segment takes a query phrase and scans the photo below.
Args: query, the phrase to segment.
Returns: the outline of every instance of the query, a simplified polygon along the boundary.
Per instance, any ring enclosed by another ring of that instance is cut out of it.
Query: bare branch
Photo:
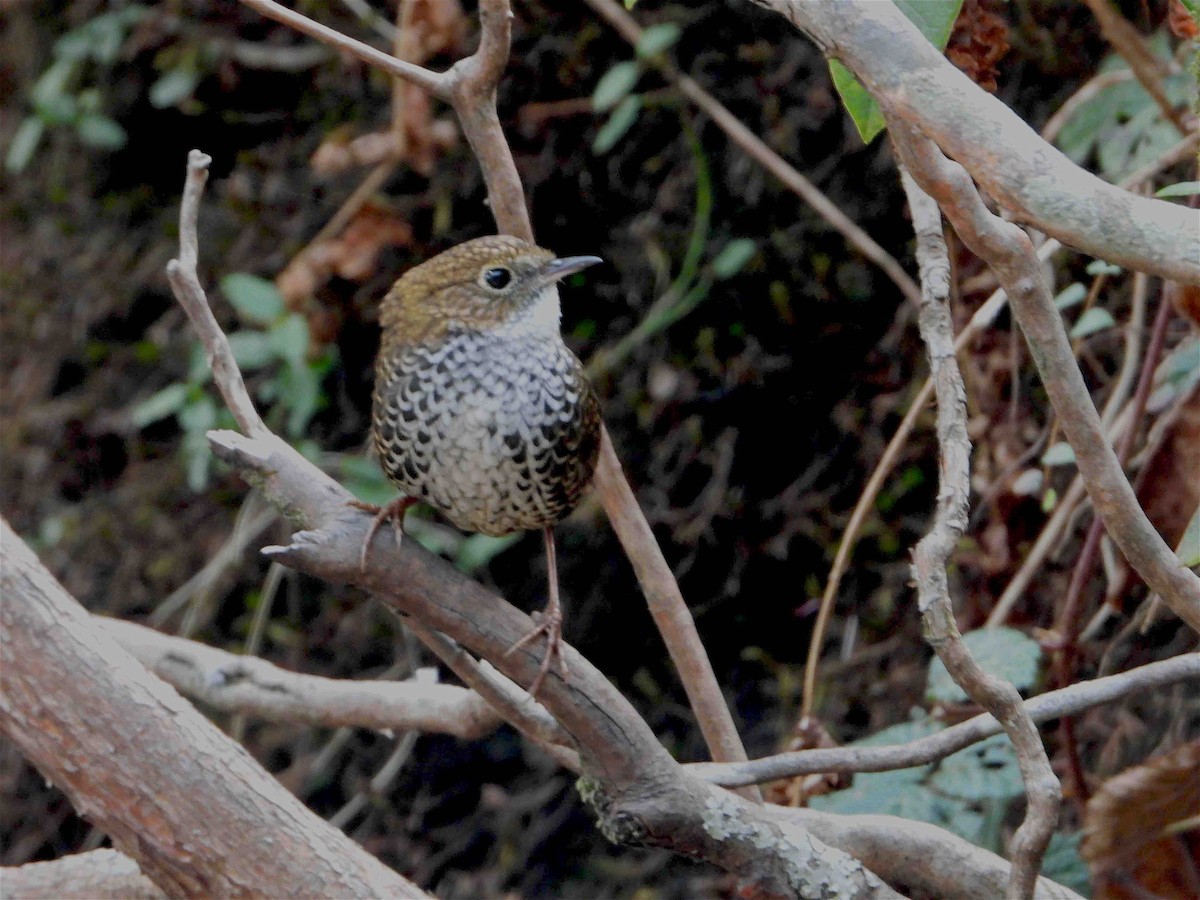
[[[228,342],[211,311],[197,274],[197,222],[200,198],[207,180],[211,158],[198,150],[191,150],[188,159],[188,171],[180,214],[180,256],[167,264],[167,274],[174,293],[202,340],[215,381],[222,386],[222,393],[228,407],[240,427],[248,434],[262,434],[268,431],[250,398]]]
[[[665,60],[657,64],[663,76],[700,109],[709,115],[715,124],[741,149],[798,196],[829,224],[846,238],[847,242],[883,271],[893,282],[905,297],[915,305],[920,301],[920,290],[897,261],[809,180],[764,142],[696,81],[681,72],[673,63]],[[644,31],[634,18],[615,0],[587,0],[589,6],[632,45],[636,46]]]
[[[802,825],[825,841],[861,859],[889,881],[906,885],[923,896],[957,898],[1007,897],[1009,864],[999,856],[932,825],[898,817],[879,815],[844,816],[808,809],[768,806],[768,813],[779,819]],[[1082,900],[1077,893],[1042,876],[1037,880],[1035,892],[1039,900]]]
[[[1022,707],[1020,695],[1010,683],[986,672],[970,655],[956,624],[947,581],[947,564],[968,523],[970,442],[968,438],[965,389],[955,355],[952,316],[949,308],[950,266],[938,204],[919,188],[902,166],[900,174],[912,215],[923,296],[919,314],[919,327],[929,357],[937,399],[937,435],[939,450],[939,483],[936,516],[930,530],[915,548],[912,566],[925,635],[957,684],[976,702],[993,714],[1003,725],[1014,746],[1028,802],[1027,814],[1012,842],[1012,866],[1009,878],[1009,896],[1032,898],[1042,858],[1057,823],[1062,794],[1035,725]],[[905,161],[910,154],[896,123],[891,123],[890,131]]]
[[[76,854],[52,861],[26,864],[21,866],[0,868],[0,880],[6,900],[163,900],[166,896],[152,881],[145,876],[132,858],[112,849],[102,849]]]
[[[979,184],[1017,217],[1071,246],[1128,268],[1200,285],[1200,213],[1181,205],[1137,196],[1110,185],[1080,168],[1043,140],[1002,101],[982,90],[945,58],[892,3],[861,2],[817,3],[788,0],[754,0],[778,12],[811,37],[826,55],[845,62],[891,116],[916,126],[948,156],[969,170]]]
[[[847,747],[794,751],[739,764],[697,763],[686,767],[690,772],[712,783],[728,787],[817,773],[846,773],[887,771],[928,764],[1002,732],[1003,728],[993,715],[983,714],[934,734],[900,745],[876,747]],[[1200,654],[1193,653],[1150,664],[1119,674],[1095,679],[1041,695],[1024,703],[1025,711],[1034,722],[1040,723],[1075,714],[1140,693],[1187,681],[1200,681]]]
[[[129,622],[95,615],[94,621],[108,631],[120,645],[158,676],[184,694],[223,712],[248,714],[271,721],[292,722],[323,727],[349,726],[396,731],[411,729],[451,734],[462,739],[473,739],[492,732],[502,720],[475,692],[460,687],[412,680],[403,682],[342,680],[290,672],[258,657],[237,655],[187,639],[172,636]]]
[[[1062,424],[1093,503],[1110,534],[1143,580],[1192,628],[1200,631],[1200,577],[1186,568],[1150,524],[1116,458],[1074,358],[1066,333],[1028,239],[1022,230],[992,215],[985,207],[964,168],[943,157],[928,139],[903,135],[903,143],[912,177],[938,202],[964,243],[994,269],[1008,295],[1050,399]]]
[[[616,502],[605,502],[609,519],[628,554],[652,615],[679,674],[702,731],[716,761],[737,763],[748,759],[689,610],[625,478],[606,430],[602,435],[600,457],[594,481],[597,492],[603,497],[612,497]],[[747,796],[761,800],[761,795],[755,790]]]
[[[337,49],[357,57],[367,63],[421,87],[443,100],[450,101],[450,91],[446,75],[433,72],[415,64],[407,62],[323,25],[272,0],[241,0],[244,4],[256,10],[266,17],[275,20]]]
[[[52,577],[6,522],[0,521],[0,624],[4,634],[0,655],[5,677],[0,699],[0,726],[35,766],[67,794],[75,808],[109,836],[162,889],[172,896],[264,894],[354,897],[417,897],[425,894],[311,812],[171,688],[152,675],[110,638]]]

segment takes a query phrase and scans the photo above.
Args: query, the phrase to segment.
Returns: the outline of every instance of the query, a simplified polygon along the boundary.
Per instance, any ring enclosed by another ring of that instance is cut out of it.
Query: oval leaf
[[[608,152],[626,134],[636,121],[642,105],[640,97],[635,95],[627,98],[621,102],[598,132],[593,142],[592,147],[593,152],[598,155]]]
[[[713,274],[720,279],[728,279],[739,273],[758,251],[755,242],[747,238],[739,238],[729,242],[712,262]]]
[[[1097,259],[1088,264],[1086,271],[1088,275],[1097,276],[1102,274],[1111,276],[1118,275],[1124,270],[1120,267],[1102,260]]]
[[[1050,447],[1042,456],[1040,461],[1042,465],[1050,467],[1071,464],[1075,464],[1075,455],[1073,450],[1069,443],[1063,442],[1059,442]]]
[[[187,386],[181,383],[176,383],[166,387],[137,404],[131,412],[131,421],[135,428],[141,429],[147,425],[172,415],[182,408],[187,398],[188,392]]]
[[[309,332],[306,320],[297,313],[288,316],[270,330],[270,341],[276,355],[295,364],[302,364],[309,347]]]
[[[662,53],[677,42],[681,34],[679,26],[673,23],[663,23],[646,28],[636,43],[636,54],[641,57],[649,57]]]
[[[274,283],[265,279],[245,273],[233,273],[224,277],[220,282],[221,290],[243,319],[260,324],[273,324],[285,310],[282,298]]]
[[[85,144],[103,149],[115,150],[124,146],[127,141],[127,134],[123,127],[109,117],[95,113],[90,113],[82,116],[76,124],[76,129],[79,137]]]
[[[1116,323],[1113,317],[1108,311],[1098,307],[1093,307],[1082,314],[1070,332],[1070,338],[1075,339],[1084,338],[1103,330],[1113,327]]]
[[[175,106],[190,97],[200,81],[198,73],[192,70],[181,68],[176,68],[168,71],[151,86],[149,93],[149,99],[152,106],[159,109],[163,109]]]
[[[229,343],[235,359],[239,367],[245,370],[257,369],[267,365],[274,360],[276,355],[267,333],[251,330],[244,330],[229,335]]]
[[[1062,291],[1055,297],[1054,304],[1058,309],[1063,310],[1070,308],[1083,301],[1087,293],[1087,289],[1080,283],[1077,282],[1070,285]]]
[[[1155,196],[1161,198],[1168,198],[1189,196],[1200,194],[1200,181],[1188,181],[1169,185],[1157,191]]]
[[[8,172],[17,173],[23,171],[31,159],[44,133],[45,125],[41,119],[35,116],[28,116],[21,123],[11,141],[5,163]]]
[[[599,113],[613,108],[631,93],[640,76],[640,69],[634,61],[625,61],[615,65],[604,74],[597,84],[592,96],[592,108]]]

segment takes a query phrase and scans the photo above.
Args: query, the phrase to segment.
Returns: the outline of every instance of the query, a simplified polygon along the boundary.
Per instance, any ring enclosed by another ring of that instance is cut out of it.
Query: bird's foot
[[[400,546],[404,534],[403,517],[408,508],[418,502],[414,497],[400,496],[381,507],[377,505],[355,500],[349,501],[348,506],[374,514],[373,519],[363,543],[360,554],[360,570],[365,570],[369,548],[375,534],[384,522],[390,520],[392,524],[396,545]]]
[[[509,656],[545,634],[547,641],[547,647],[538,672],[529,689],[529,694],[535,698],[550,668],[556,662],[560,675],[565,679],[568,674],[568,668],[563,655],[562,624],[563,618],[560,609],[547,609],[545,613],[539,616],[537,626],[512,645],[503,655]]]

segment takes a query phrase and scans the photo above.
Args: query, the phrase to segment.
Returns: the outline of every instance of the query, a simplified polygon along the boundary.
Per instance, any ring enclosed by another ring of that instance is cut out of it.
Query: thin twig
[[[652,60],[662,75],[693,103],[710,116],[715,124],[742,150],[806,203],[854,247],[888,276],[910,302],[917,304],[920,299],[920,290],[897,261],[809,180],[758,137],[710,93],[666,59]],[[644,31],[634,18],[614,0],[587,0],[588,5],[629,43],[636,46]]]
[[[1062,793],[1033,720],[1023,710],[1019,693],[1010,683],[986,672],[971,656],[958,630],[949,593],[946,566],[968,523],[970,441],[968,437],[965,390],[955,356],[952,319],[948,303],[950,268],[938,204],[901,168],[901,178],[912,213],[923,296],[918,323],[929,357],[937,398],[937,434],[939,449],[939,490],[934,523],[914,551],[912,566],[925,635],[951,675],[970,697],[1001,721],[1015,749],[1028,803],[1027,815],[1012,840],[1009,891],[1015,897],[1032,898],[1042,858],[1057,823]],[[892,120],[890,130],[900,155],[907,163],[916,152],[900,124]]]
[[[793,751],[737,764],[693,763],[685,768],[713,784],[730,787],[820,773],[847,773],[888,771],[933,763],[965,748],[1003,732],[1003,727],[992,714],[983,714],[933,734],[904,744],[888,746],[851,746]],[[1190,653],[1162,661],[1154,662],[1126,672],[1095,679],[1043,694],[1024,703],[1024,710],[1035,723],[1049,722],[1066,715],[1073,715],[1141,693],[1182,682],[1200,680],[1200,654]]]
[[[216,382],[221,385],[225,402],[238,424],[248,436],[258,436],[270,434],[249,396],[227,339],[216,321],[199,282],[197,271],[197,223],[200,198],[207,180],[211,157],[198,150],[191,150],[188,157],[188,171],[180,212],[180,257],[168,262],[166,269],[172,288],[200,337]]]

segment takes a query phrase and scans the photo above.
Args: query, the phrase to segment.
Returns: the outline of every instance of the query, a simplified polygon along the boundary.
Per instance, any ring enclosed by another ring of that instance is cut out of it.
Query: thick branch
[[[697,763],[687,766],[688,770],[711,783],[730,787],[816,773],[844,773],[888,771],[932,763],[1004,731],[994,715],[983,714],[934,734],[901,745],[802,750],[784,753],[740,764]],[[1140,693],[1187,681],[1200,681],[1200,654],[1193,653],[1146,665],[1120,674],[1096,679],[1044,694],[1024,702],[1025,711],[1035,723],[1048,722],[1066,715],[1072,715]]]
[[[902,136],[908,152],[906,162],[921,188],[935,198],[965,244],[992,267],[1008,295],[1044,385],[1075,454],[1078,467],[1094,506],[1110,534],[1139,575],[1191,627],[1200,631],[1200,577],[1186,569],[1147,519],[1108,441],[1073,354],[1060,315],[1056,309],[1029,239],[1021,229],[989,213],[964,169],[945,158],[926,138]]]
[[[173,896],[264,894],[354,897],[417,897],[426,895],[310,811],[167,685],[151,675],[108,636],[47,572],[6,522],[0,521],[0,620],[5,638],[0,644],[5,689],[0,693],[0,726],[28,758],[69,797],[76,810],[112,838],[161,889]]]
[[[813,38],[824,53],[845,63],[892,116],[913,125],[970,172],[977,182],[1017,218],[1077,249],[1132,269],[1200,285],[1200,213],[1181,205],[1140,197],[1113,186],[1080,168],[1043,140],[1003,102],[983,90],[951,64],[893,4],[857,0],[833,3],[786,0],[754,0],[778,12]]]
[[[950,674],[969,696],[999,719],[1014,746],[1028,802],[1026,817],[1013,839],[1009,894],[1018,897],[1033,897],[1040,863],[1057,822],[1062,793],[1034,724],[1022,707],[1020,695],[1011,684],[986,672],[971,656],[957,627],[948,588],[947,565],[968,524],[970,443],[968,438],[965,389],[955,356],[952,320],[949,307],[950,265],[937,203],[920,189],[902,167],[901,176],[912,214],[923,297],[919,313],[919,328],[928,352],[937,399],[937,435],[939,451],[939,481],[937,507],[933,525],[914,550],[912,567],[925,634]],[[903,158],[909,155],[895,122],[890,129]]]

